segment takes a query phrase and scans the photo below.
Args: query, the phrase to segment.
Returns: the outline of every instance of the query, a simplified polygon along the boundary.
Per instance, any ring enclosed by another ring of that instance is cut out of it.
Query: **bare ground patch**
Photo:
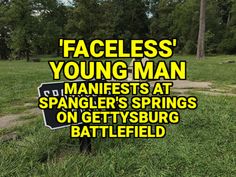
[[[210,82],[201,82],[185,80],[177,80],[173,81],[160,81],[163,82],[173,82],[173,84],[174,84],[172,89],[173,93],[175,93],[179,95],[183,95],[185,96],[189,95],[190,92],[195,92],[204,94],[212,96],[232,96],[232,97],[236,96],[236,95],[233,91],[232,88],[236,88],[236,85],[231,85],[224,88],[213,88],[213,84]],[[154,86],[154,85],[156,82],[157,81],[152,81],[150,86]]]
[[[23,125],[21,124],[28,123],[30,120],[29,119],[25,120],[21,118],[25,117],[39,115],[41,114],[41,110],[40,110],[37,108],[33,108],[31,109],[30,109],[22,113],[18,114],[12,114],[0,117],[0,129],[3,128],[10,128],[16,126]]]
[[[212,83],[208,82],[198,82],[186,80],[176,80],[174,81],[173,82],[174,86],[172,87],[175,89],[210,89],[212,87]]]

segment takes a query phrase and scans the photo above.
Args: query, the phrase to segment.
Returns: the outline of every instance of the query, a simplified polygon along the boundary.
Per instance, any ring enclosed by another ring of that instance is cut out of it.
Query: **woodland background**
[[[144,39],[149,38],[153,38],[159,40],[163,38],[178,38],[179,44],[176,53],[185,54],[196,54],[197,42],[199,26],[200,0],[75,0],[70,3],[63,3],[56,0],[0,0],[0,59],[4,60],[9,59],[15,59],[28,58],[35,55],[60,55],[57,46],[57,41],[59,37],[83,38],[89,40],[95,38],[106,39],[104,38],[124,39],[127,41],[131,39],[140,38]],[[205,48],[206,54],[236,54],[236,0],[208,0],[206,6],[206,17]]]

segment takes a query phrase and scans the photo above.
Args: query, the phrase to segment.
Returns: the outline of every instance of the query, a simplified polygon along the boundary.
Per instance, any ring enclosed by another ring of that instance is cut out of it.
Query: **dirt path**
[[[37,108],[32,108],[22,113],[18,114],[12,114],[0,117],[0,129],[3,128],[8,128],[16,126],[21,125],[30,121],[30,119],[23,119],[23,117],[33,116],[40,115],[42,111]]]
[[[26,116],[26,114],[13,114],[11,115],[4,116],[0,118],[0,128],[7,128],[17,125],[24,123],[25,122],[21,120],[20,122],[20,118]]]
[[[174,87],[172,88],[177,89],[210,89],[212,85],[210,82],[197,82],[185,80],[183,81],[177,80],[175,81],[174,82]]]
[[[208,82],[200,82],[185,80],[177,80],[173,81],[160,81],[163,82],[173,82],[174,86],[173,84],[172,92],[181,95],[188,95],[188,93],[193,92],[201,93],[204,94],[212,96],[228,96],[235,97],[236,95],[235,93],[231,93],[231,89],[234,88],[236,88],[236,85],[232,85],[228,86],[223,90],[224,89],[213,88],[212,83]],[[153,81],[150,83],[153,87],[156,82],[157,81]]]
[[[18,114],[12,114],[0,117],[0,130],[2,129],[13,128],[17,126],[20,126],[31,122],[32,120],[31,118],[27,119],[24,119],[24,117],[33,117],[42,114],[41,110],[37,108],[28,107],[30,108],[26,111],[22,113]],[[3,141],[3,142],[6,141],[15,140],[19,138],[19,136],[17,132],[11,130],[10,132],[5,132],[7,133],[0,134],[0,142]],[[23,106],[27,107],[31,104],[26,104]]]
[[[172,87],[175,89],[210,89],[212,84],[209,82],[197,82],[186,80],[177,80],[171,81],[167,80],[163,81],[165,80],[161,80],[161,82],[173,82],[174,86]],[[153,85],[157,82],[155,81],[153,81],[149,83],[152,85],[150,86],[155,86]]]

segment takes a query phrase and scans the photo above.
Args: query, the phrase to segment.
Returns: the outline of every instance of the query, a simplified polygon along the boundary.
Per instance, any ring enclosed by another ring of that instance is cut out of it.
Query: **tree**
[[[205,36],[206,20],[206,0],[201,0],[200,7],[200,11],[199,28],[198,38],[197,53],[197,59],[201,59],[205,58]]]
[[[34,6],[34,11],[38,12],[38,15],[34,17],[37,19],[37,27],[39,27],[35,29],[35,33],[34,40],[32,44],[33,46],[33,50],[35,54],[54,54],[58,49],[57,45],[58,46],[57,42],[59,37],[63,36],[64,33],[65,35],[65,26],[67,22],[67,16],[68,12],[67,8],[56,0],[33,0],[35,1]],[[37,3],[35,2],[38,1]]]
[[[154,9],[153,12],[153,18],[151,19],[150,32],[152,37],[155,38],[164,38],[173,37],[171,31],[171,27],[174,21],[176,20],[173,15],[175,10],[176,6],[179,2],[175,0],[159,0],[156,4]]]
[[[231,1],[229,0],[228,5],[229,6],[224,5],[227,7],[228,7],[224,14],[225,14],[225,29],[222,37],[220,38],[221,40],[220,44],[218,46],[218,51],[219,53],[234,54],[236,53],[236,1]]]
[[[30,0],[12,0],[10,8],[8,12],[9,17],[12,30],[11,35],[10,33],[11,39],[10,46],[14,56],[18,58],[26,57],[27,61],[29,61],[32,48],[32,44],[36,22],[35,21],[35,16],[33,16],[33,7],[32,9],[33,2]]]
[[[107,1],[103,1],[100,6],[101,11],[103,12],[101,16],[101,20],[98,27],[98,30],[96,30],[97,37],[101,36],[107,38],[107,37],[111,38],[120,38],[124,39],[129,40],[132,38],[145,38],[149,32],[148,27],[149,29],[149,23],[148,19],[147,14],[148,7],[146,1],[142,0],[109,0]]]
[[[178,0],[159,0],[156,5],[155,9],[153,12],[153,16],[151,19],[150,32],[151,37],[159,40],[161,38],[173,38],[173,37],[178,39],[178,46],[175,51],[184,54],[192,54],[196,53],[196,44],[198,29],[196,25],[198,22],[198,0],[184,0],[186,1]]]
[[[66,26],[66,29],[70,37],[77,38],[93,39],[94,33],[97,29],[100,22],[100,17],[102,12],[100,8],[99,0],[74,0],[74,7],[70,11],[70,17]]]
[[[7,44],[9,40],[10,36],[9,38],[10,29],[8,23],[8,16],[6,15],[7,9],[8,9],[10,4],[9,0],[4,0],[0,1],[0,59],[8,59],[10,52],[10,50]]]

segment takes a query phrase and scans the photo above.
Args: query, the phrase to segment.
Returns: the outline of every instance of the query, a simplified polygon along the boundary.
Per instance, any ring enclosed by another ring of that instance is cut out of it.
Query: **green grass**
[[[235,119],[236,113],[235,107],[236,99],[223,97],[211,97],[201,96],[199,102],[199,108],[195,111],[183,111],[180,125],[169,126],[167,130],[167,137],[164,139],[96,139],[93,140],[93,153],[90,155],[83,155],[79,153],[79,143],[75,140],[70,140],[69,135],[69,130],[65,129],[53,132],[45,128],[40,117],[30,126],[18,128],[17,131],[20,138],[18,141],[13,141],[6,143],[0,144],[0,156],[1,160],[0,169],[2,176],[28,176],[112,176],[203,176],[234,176],[236,171],[235,164],[235,128],[236,123]],[[223,110],[221,105],[224,105]]]
[[[222,96],[212,97],[199,94],[199,106],[197,110],[193,111],[181,111],[181,122],[177,125],[169,125],[167,128],[167,135],[165,139],[93,139],[93,149],[92,154],[88,155],[81,154],[79,151],[79,143],[77,139],[73,140],[69,138],[69,128],[55,131],[50,130],[43,126],[42,116],[38,116],[34,118],[32,123],[13,129],[0,131],[0,135],[10,131],[15,131],[19,137],[17,140],[4,142],[0,142],[0,176],[46,176],[51,177],[66,176],[97,176],[101,177],[120,176],[152,176],[150,177],[162,176],[236,176],[236,164],[235,160],[236,154],[236,143],[235,139],[236,127],[236,112],[235,108],[236,102],[236,97],[226,97]],[[31,102],[37,105],[37,88],[41,82],[47,82],[52,80],[50,70],[46,62],[36,63],[27,63],[24,61],[0,61],[0,88],[1,92],[0,101],[0,115],[5,115],[11,113],[21,112],[25,109],[22,105],[27,102]],[[188,59],[188,79],[193,80],[209,81],[219,85],[236,84],[236,64],[227,64],[221,65],[220,62],[230,60],[235,60],[236,56],[226,56],[210,57],[203,61],[197,61],[192,57],[182,57],[178,56],[177,59]]]
[[[15,105],[21,105],[25,103],[33,100],[34,102],[37,95],[37,88],[42,81],[48,81],[52,80],[51,75],[47,62],[35,63],[28,63],[24,61],[0,61],[0,88],[1,92],[0,101],[0,114],[7,113],[17,112],[19,110],[14,108]]]
[[[187,66],[188,68],[187,73],[187,77],[189,80],[206,81],[210,81],[218,85],[225,84],[236,84],[236,56],[216,56],[208,57],[204,60],[196,60],[196,58],[192,56],[185,56],[187,57],[177,56],[179,57],[174,57],[174,59],[183,60],[187,60]],[[221,64],[221,63],[226,61],[235,61],[235,63],[229,64]]]

